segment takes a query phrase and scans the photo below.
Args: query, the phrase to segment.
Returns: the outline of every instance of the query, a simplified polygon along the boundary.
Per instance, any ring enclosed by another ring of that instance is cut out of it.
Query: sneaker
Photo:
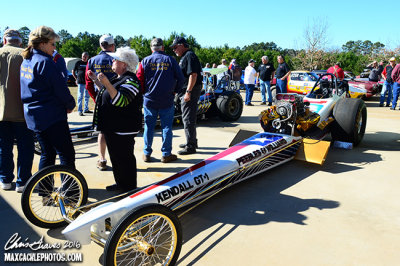
[[[379,107],[383,107],[383,104],[381,103],[380,102]]]
[[[252,103],[248,103],[248,104],[245,105],[247,106],[253,106],[253,104]]]
[[[11,190],[12,188],[12,184],[10,183],[4,183],[0,181],[0,185],[3,190]]]
[[[179,155],[187,155],[196,153],[196,149],[192,147],[188,146],[185,146],[185,148],[179,151],[178,152]]]
[[[395,110],[395,108],[393,107],[391,107],[390,110]]]
[[[162,156],[161,161],[162,163],[166,163],[177,160],[177,156],[175,154],[171,154],[167,156]]]
[[[19,193],[22,193],[25,187],[26,186],[16,186],[15,191]]]
[[[94,111],[87,110],[83,112],[87,114],[92,114],[93,112]]]
[[[268,103],[268,106],[272,106],[272,103]]]
[[[266,102],[261,102],[260,105],[266,105]]]
[[[388,103],[384,106],[386,107],[390,107],[390,103]]]
[[[107,160],[101,161],[103,160],[98,160],[96,166],[100,171],[102,171],[107,169],[107,165],[105,164],[107,164]]]
[[[85,115],[81,112],[79,112],[79,116],[83,116]]]

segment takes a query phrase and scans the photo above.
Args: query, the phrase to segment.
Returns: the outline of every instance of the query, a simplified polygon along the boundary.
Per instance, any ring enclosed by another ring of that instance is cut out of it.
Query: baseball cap
[[[393,57],[388,60],[390,61],[396,61],[396,59],[397,58]]]
[[[256,61],[252,60],[254,59],[250,59],[248,62],[248,63],[252,63]]]
[[[114,44],[114,40],[112,36],[111,35],[105,34],[106,35],[102,35],[99,41],[100,44],[104,43],[102,42],[107,42],[108,44],[109,45]]]
[[[160,38],[154,38],[151,42],[151,47],[156,47],[163,46],[163,40]]]
[[[188,45],[184,37],[176,37],[173,42],[170,46],[172,49],[175,46],[179,44],[184,44],[182,45],[188,46]]]
[[[7,40],[16,39],[21,39],[20,36],[19,32],[17,30],[11,29],[7,29],[4,33],[4,35],[3,35]]]

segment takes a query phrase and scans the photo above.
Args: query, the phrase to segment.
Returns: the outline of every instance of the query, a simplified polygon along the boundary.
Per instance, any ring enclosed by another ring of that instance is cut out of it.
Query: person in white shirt
[[[228,68],[227,61],[225,60],[227,59],[222,59],[221,62],[221,64],[217,66],[217,68]],[[226,75],[228,74],[228,70],[228,69],[227,70],[227,71],[221,73],[217,75],[217,85],[221,79]]]
[[[250,59],[248,63],[248,65],[245,70],[244,77],[244,82],[246,89],[245,105],[249,106],[253,106],[253,104],[251,102],[255,86],[256,76],[257,78],[257,73],[255,69],[254,70],[255,62],[253,59]]]

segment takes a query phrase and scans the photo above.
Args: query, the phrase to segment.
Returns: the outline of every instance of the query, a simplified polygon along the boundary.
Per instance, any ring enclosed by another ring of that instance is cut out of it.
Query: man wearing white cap
[[[384,85],[381,92],[380,102],[379,106],[382,107],[384,102],[386,93],[387,93],[387,98],[386,107],[389,107],[392,96],[393,85],[393,81],[391,77],[392,71],[396,65],[394,56],[390,58],[389,63],[384,69],[382,73],[382,78],[385,80]]]
[[[112,70],[112,62],[113,58],[106,52],[115,52],[115,45],[113,37],[106,34],[101,37],[99,41],[101,50],[102,50],[99,54],[89,59],[86,69],[85,79],[86,81],[86,88],[94,101],[96,102],[97,91],[95,90],[94,83],[87,74],[89,69],[97,75],[100,73],[104,73],[108,79],[114,78],[115,74]],[[99,159],[97,163],[97,168],[100,170],[104,170],[107,168],[106,164],[107,162],[105,158],[106,146],[104,135],[101,132],[98,137],[99,153]]]

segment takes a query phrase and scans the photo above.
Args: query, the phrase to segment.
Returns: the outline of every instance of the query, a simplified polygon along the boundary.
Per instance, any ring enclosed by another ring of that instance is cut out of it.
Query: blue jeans
[[[285,80],[282,80],[278,78],[276,80],[276,93],[287,93],[287,87],[286,89],[287,82],[286,78]]]
[[[14,139],[16,139],[18,152],[17,165],[17,176],[16,186],[24,186],[27,181],[31,176],[31,171],[34,154],[34,147],[33,132],[28,129],[25,122],[20,122],[0,121],[0,180],[4,183],[11,183],[14,178],[14,166],[13,153]]]
[[[85,85],[86,84],[78,84],[77,96],[77,100],[78,112],[82,112],[84,106],[84,110],[84,111],[88,111],[89,109],[89,97],[90,97]],[[82,105],[83,97],[84,99],[84,105],[83,107]]]
[[[43,168],[48,166],[55,165],[56,155],[58,154],[60,160],[60,164],[70,166],[75,168],[75,152],[71,138],[68,122],[66,120],[57,122],[46,129],[44,131],[36,132],[37,138],[40,144],[41,148],[41,156],[39,164],[39,170],[43,169]]]
[[[152,151],[152,146],[154,134],[154,129],[159,115],[160,119],[162,132],[162,147],[161,149],[163,157],[171,155],[172,147],[172,139],[173,135],[172,133],[172,129],[174,114],[174,106],[164,109],[155,109],[143,106],[144,114],[144,131],[143,135],[144,143],[144,155],[151,155]]]
[[[266,101],[266,95],[265,97],[266,90],[267,88],[268,98],[268,102],[271,103],[272,103],[272,98],[270,81],[264,81],[260,79],[260,86],[262,102],[265,103]]]
[[[380,100],[380,104],[384,104],[383,103],[385,99],[386,91],[388,95],[387,98],[387,105],[388,107],[392,98],[393,82],[389,82],[385,81],[384,84],[383,88],[382,88]]]
[[[400,88],[400,84],[396,82],[394,82],[393,87],[393,93],[392,108],[395,108],[397,104],[398,96],[399,98]]]
[[[255,86],[254,84],[245,84],[246,90],[245,103],[246,105],[250,104],[252,99]]]

